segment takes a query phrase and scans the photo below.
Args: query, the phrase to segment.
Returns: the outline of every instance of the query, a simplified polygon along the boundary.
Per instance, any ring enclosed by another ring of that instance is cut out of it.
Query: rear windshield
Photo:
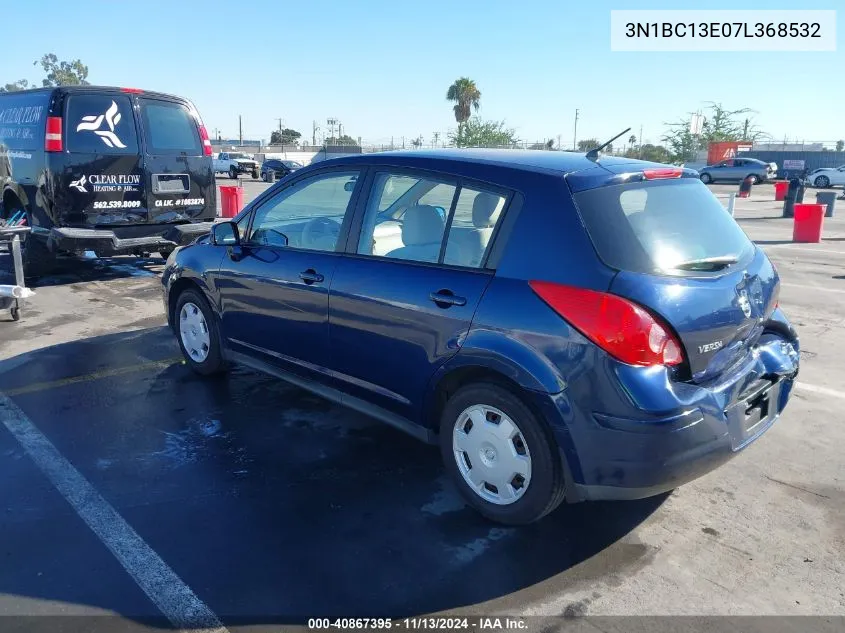
[[[196,121],[187,108],[179,103],[173,102],[142,99],[145,133],[148,146],[151,154],[182,154],[194,156],[203,156],[203,151]]]
[[[751,242],[715,196],[697,179],[640,182],[601,187],[577,193],[574,198],[584,223],[599,255],[606,264],[616,269],[644,273],[679,274],[683,271],[699,271],[716,270],[746,257],[753,249]]]
[[[138,148],[132,104],[128,96],[123,95],[101,94],[83,94],[69,96],[66,116],[67,148],[70,153],[99,154],[138,154]]]

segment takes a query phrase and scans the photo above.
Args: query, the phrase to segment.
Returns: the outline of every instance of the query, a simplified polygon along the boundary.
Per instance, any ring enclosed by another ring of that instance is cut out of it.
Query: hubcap
[[[531,478],[531,459],[526,442],[518,426],[502,411],[488,405],[473,405],[464,410],[458,417],[453,430],[453,451],[457,466],[465,481],[478,496],[485,500],[498,505],[509,505],[520,499],[528,488]]]
[[[210,335],[206,321],[200,308],[191,302],[186,302],[180,312],[180,328],[181,340],[188,355],[196,362],[201,363],[205,361],[210,349]]]

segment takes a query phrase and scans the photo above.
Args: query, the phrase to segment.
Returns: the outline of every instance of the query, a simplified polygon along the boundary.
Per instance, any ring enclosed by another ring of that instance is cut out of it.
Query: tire
[[[33,280],[51,273],[56,269],[56,255],[48,249],[46,244],[30,232],[22,241],[22,260],[25,279]],[[4,209],[6,218],[10,218],[17,213],[23,210],[20,204],[15,200],[8,209]],[[30,214],[26,212],[26,226],[32,226],[32,219]]]
[[[229,175],[230,179],[237,179],[238,177],[238,173],[235,167],[231,166],[230,165],[229,171]]]
[[[254,180],[258,180],[259,178],[259,172],[257,171],[253,171],[252,173],[252,177]]]
[[[564,472],[557,446],[550,431],[514,393],[498,385],[490,383],[476,383],[462,387],[448,401],[441,416],[440,431],[441,454],[446,468],[465,500],[485,517],[498,523],[517,525],[532,523],[554,510],[564,499]],[[502,424],[510,421],[514,432],[507,441],[488,432],[483,435],[485,442],[479,447],[460,446],[459,434],[464,433],[463,438],[471,436],[473,430],[484,431],[485,427],[468,426],[470,412],[477,417],[480,412],[489,428],[500,428]],[[478,468],[478,482],[486,475],[494,479],[500,473],[508,473],[497,480],[508,482],[500,494],[497,486],[486,481],[480,486],[472,486],[468,480],[473,468]],[[516,479],[522,475],[511,476],[502,458],[520,465],[516,466],[529,475],[520,482]],[[478,455],[469,455],[469,449],[474,452],[478,447]],[[470,466],[476,456],[476,466]],[[506,470],[495,471],[497,466]]]
[[[709,173],[704,173],[700,175],[700,179],[702,183],[706,184],[710,184],[712,182],[712,178]]]
[[[261,178],[265,183],[269,181],[269,178],[267,172],[262,172],[261,174]]]
[[[746,177],[750,179],[752,185],[757,185],[760,181],[760,177],[755,174],[750,174]]]
[[[216,318],[207,301],[198,290],[190,288],[183,291],[177,298],[174,316],[176,335],[186,362],[196,373],[207,376],[224,372],[227,368],[220,346],[219,330]],[[197,327],[191,328],[192,324]]]
[[[173,252],[175,248],[164,248],[166,249],[158,250],[159,254],[162,258],[166,260]]]
[[[18,307],[13,307],[10,311],[11,317],[13,321],[19,321],[20,319],[20,308]]]
[[[828,177],[824,176],[820,176],[815,179],[813,183],[815,187],[820,188],[826,188],[830,186],[830,181]]]

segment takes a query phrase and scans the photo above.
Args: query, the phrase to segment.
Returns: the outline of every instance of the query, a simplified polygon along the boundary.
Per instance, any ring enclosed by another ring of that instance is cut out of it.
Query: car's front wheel
[[[178,297],[174,313],[177,336],[180,347],[187,363],[196,373],[209,375],[221,372],[227,368],[221,352],[216,318],[208,303],[199,291],[194,289],[186,289]]]
[[[814,181],[814,186],[818,188],[826,188],[830,186],[830,181],[828,177],[824,176],[818,176]]]
[[[700,175],[700,179],[704,184],[708,184],[712,182],[712,177],[707,173],[703,173]]]
[[[237,179],[238,177],[238,172],[234,166],[230,166],[229,171],[229,177],[232,179]]]
[[[750,174],[750,175],[746,177],[749,179],[752,185],[757,185],[760,181],[760,177],[755,174]]]
[[[468,503],[489,519],[506,524],[527,524],[538,520],[556,508],[564,498],[564,477],[562,464],[551,432],[517,396],[497,384],[478,383],[462,387],[449,399],[442,413],[440,432],[441,451],[446,468]]]

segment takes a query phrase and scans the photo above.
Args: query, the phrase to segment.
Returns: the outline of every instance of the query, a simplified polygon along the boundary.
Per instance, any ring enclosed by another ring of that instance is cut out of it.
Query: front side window
[[[297,248],[331,252],[336,249],[342,223],[346,214],[359,174],[356,170],[317,175],[298,182],[284,189],[260,206],[256,211],[250,232],[245,241],[257,245],[282,247],[287,246]]]
[[[138,154],[138,147],[133,110],[130,99],[123,95],[83,94],[69,95],[66,116],[67,150],[72,153],[103,154]]]

